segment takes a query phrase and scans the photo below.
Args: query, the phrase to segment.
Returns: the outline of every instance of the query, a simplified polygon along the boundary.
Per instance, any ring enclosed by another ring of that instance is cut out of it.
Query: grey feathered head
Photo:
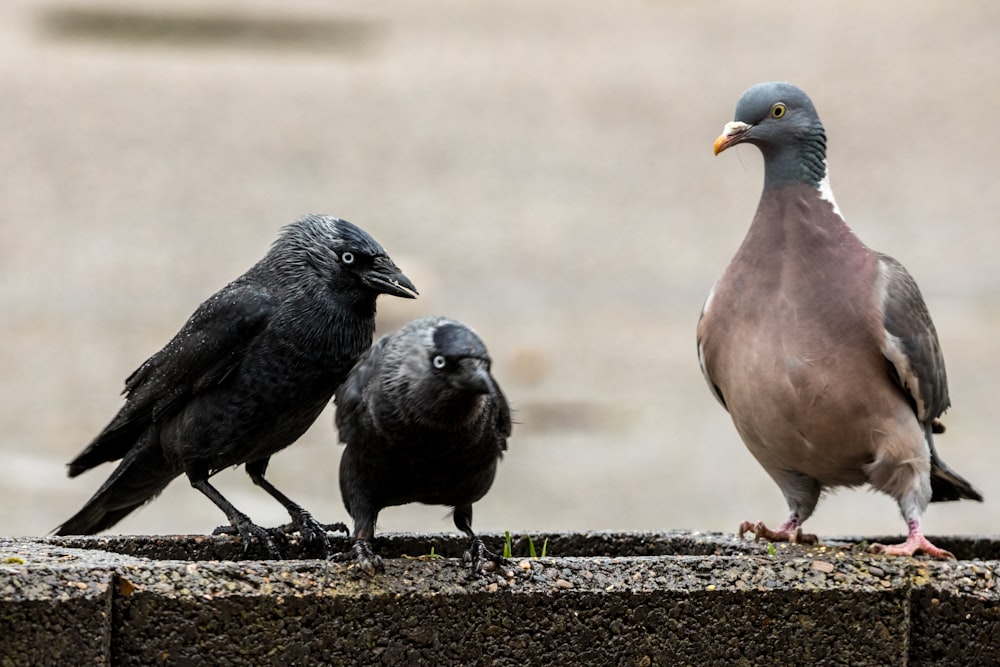
[[[484,343],[472,329],[457,321],[442,317],[426,317],[409,323],[387,341],[382,368],[384,387],[404,402],[407,411],[419,413],[434,421],[463,418],[486,396],[503,397],[490,372],[491,360]]]
[[[280,272],[298,282],[304,274],[315,275],[329,287],[377,294],[383,293],[406,298],[415,298],[418,290],[393,262],[381,245],[363,230],[346,220],[312,213],[284,227],[280,236],[273,244],[269,258],[280,258]]]
[[[765,154],[765,186],[776,186],[792,182],[804,182],[816,187],[826,174],[826,135],[813,103],[805,92],[792,84],[781,82],[768,82],[755,85],[745,91],[738,100],[734,120],[726,124],[722,133],[715,142],[714,149],[716,155],[730,147],[742,143],[749,143],[757,146]]]

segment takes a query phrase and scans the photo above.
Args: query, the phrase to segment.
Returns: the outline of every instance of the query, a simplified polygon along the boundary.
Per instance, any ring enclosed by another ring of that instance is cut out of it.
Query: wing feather
[[[883,354],[890,364],[890,374],[911,400],[918,420],[925,425],[932,424],[950,405],[944,360],[937,334],[925,302],[914,279],[898,261],[886,255],[879,254],[880,277],[879,286],[883,312],[884,333]]]
[[[234,283],[201,304],[177,334],[158,352],[152,356],[125,380],[126,403],[107,427],[69,465],[70,476],[74,476],[101,463],[122,458],[144,431],[152,424],[162,422],[178,412],[191,397],[224,381],[230,372],[239,365],[255,337],[266,328],[276,308],[276,301],[266,289],[250,283]]]

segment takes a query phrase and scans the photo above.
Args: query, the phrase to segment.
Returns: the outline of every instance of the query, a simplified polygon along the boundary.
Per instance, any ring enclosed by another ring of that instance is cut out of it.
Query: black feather
[[[243,275],[204,302],[170,342],[128,377],[125,388],[126,402],[110,424],[68,465],[71,477],[101,463],[123,459],[116,470],[81,511],[61,525],[56,534],[88,534],[109,528],[124,516],[159,493],[180,473],[221,508],[246,542],[262,532],[208,484],[208,478],[218,470],[246,463],[252,480],[285,505],[297,527],[319,540],[326,539],[306,512],[275,490],[263,477],[269,457],[294,442],[312,424],[359,357],[370,345],[375,327],[375,304],[378,293],[404,293],[397,286],[413,287],[377,242],[350,222],[312,214],[286,227],[265,257]]]
[[[381,561],[370,548],[378,513],[386,507],[417,502],[455,507],[454,524],[473,540],[474,568],[482,567],[484,554],[489,560],[500,560],[484,549],[471,528],[471,505],[482,498],[490,488],[511,431],[511,415],[506,399],[490,373],[490,359],[485,346],[471,329],[455,321],[434,317],[413,321],[393,335],[381,338],[355,367],[336,395],[336,422],[341,440],[346,446],[340,465],[340,484],[343,501],[354,522],[354,556],[369,574],[381,569]]]

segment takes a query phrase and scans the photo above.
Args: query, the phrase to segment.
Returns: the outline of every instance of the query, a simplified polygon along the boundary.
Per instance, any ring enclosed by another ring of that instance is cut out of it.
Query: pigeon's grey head
[[[394,263],[383,248],[365,231],[345,220],[323,215],[308,215],[285,227],[273,246],[271,256],[280,263],[279,271],[299,285],[310,277],[338,293],[360,296],[386,294],[406,298],[416,298],[417,289]]]
[[[461,421],[474,415],[483,396],[500,396],[500,391],[491,374],[491,359],[483,342],[474,331],[462,323],[443,317],[426,317],[409,323],[393,336],[386,351],[385,371],[389,374],[386,380],[387,387],[398,393],[400,400],[407,402],[406,409],[434,422]]]
[[[809,97],[798,87],[783,81],[756,84],[744,92],[738,100],[734,120],[726,124],[721,135],[715,140],[714,149],[716,155],[737,144],[746,143],[756,145],[765,156],[765,185],[779,185],[796,182],[818,185],[826,174],[825,157],[826,138],[823,126]]]

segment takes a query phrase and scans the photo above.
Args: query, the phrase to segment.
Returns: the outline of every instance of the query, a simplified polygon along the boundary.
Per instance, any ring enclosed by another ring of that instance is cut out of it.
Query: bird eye
[[[442,369],[446,366],[447,362],[446,358],[442,355],[437,355],[432,359],[433,366],[437,369]]]
[[[770,112],[771,117],[777,119],[781,118],[785,115],[786,111],[786,105],[780,102],[773,105]]]
[[[343,264],[348,265],[352,264],[355,260],[354,254],[348,251],[346,251],[341,254],[341,260]]]

